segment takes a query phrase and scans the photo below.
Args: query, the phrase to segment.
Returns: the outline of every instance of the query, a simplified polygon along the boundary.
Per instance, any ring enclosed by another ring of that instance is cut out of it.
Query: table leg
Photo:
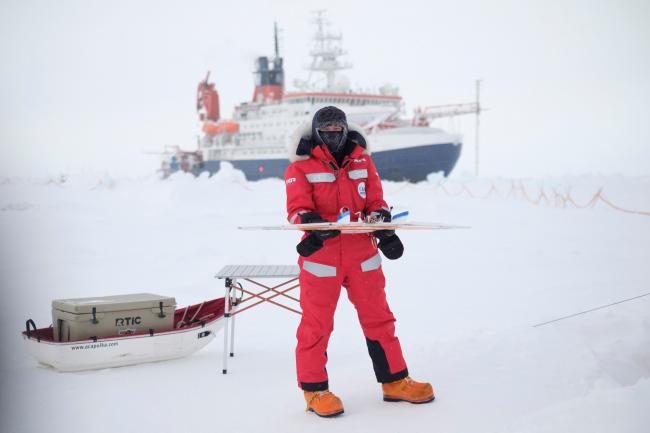
[[[224,300],[224,343],[223,351],[222,368],[222,373],[227,375],[228,341],[228,332],[230,316],[230,301],[231,281],[228,277],[225,281],[225,287],[226,285]]]
[[[235,328],[235,322],[236,318],[235,311],[236,313],[238,303],[237,298],[236,287],[235,289],[236,283],[236,279],[233,279],[233,291],[234,293],[232,307],[233,305],[232,312],[231,321],[232,321],[231,325],[230,346],[230,357],[234,357],[234,350]]]

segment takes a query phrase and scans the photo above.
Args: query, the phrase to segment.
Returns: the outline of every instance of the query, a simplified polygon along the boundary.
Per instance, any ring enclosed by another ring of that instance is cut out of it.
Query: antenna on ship
[[[326,26],[330,23],[324,18],[325,10],[318,10],[313,13],[316,15],[313,21],[317,25],[317,30],[314,36],[314,48],[309,52],[313,58],[312,62],[308,69],[315,72],[323,72],[326,76],[326,91],[330,91],[337,90],[335,81],[336,75],[336,71],[350,68],[351,64],[339,61],[338,57],[348,53],[341,48],[342,34],[334,34],[326,30]]]
[[[479,138],[480,116],[481,111],[480,100],[480,89],[481,79],[477,79],[475,83],[476,83],[476,97],[475,126],[475,176],[478,177],[479,175]]]
[[[279,58],[279,48],[278,35],[278,31],[277,22],[274,22],[274,40],[275,54],[275,58]]]

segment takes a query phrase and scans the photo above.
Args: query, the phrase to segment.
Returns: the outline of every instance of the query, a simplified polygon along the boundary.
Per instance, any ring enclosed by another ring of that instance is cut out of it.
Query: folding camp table
[[[269,303],[297,314],[302,314],[300,310],[292,308],[273,299],[281,296],[299,304],[300,299],[286,293],[299,287],[298,283],[299,267],[295,265],[226,265],[216,274],[214,278],[225,279],[225,296],[224,329],[223,374],[227,374],[227,353],[234,357],[234,346],[235,316],[260,304]],[[255,280],[270,279],[285,279],[281,283],[274,286],[265,285]],[[244,287],[237,279],[241,279],[262,289],[256,293]],[[254,299],[257,301],[241,308],[241,305]],[[229,338],[230,336],[230,350],[228,350]],[[240,295],[236,296],[239,290]]]

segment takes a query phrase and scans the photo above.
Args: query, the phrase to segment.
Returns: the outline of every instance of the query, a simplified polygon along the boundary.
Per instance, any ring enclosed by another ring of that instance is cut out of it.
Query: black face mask
[[[319,135],[328,148],[332,153],[338,152],[342,146],[343,136],[344,135],[343,131],[319,131]]]

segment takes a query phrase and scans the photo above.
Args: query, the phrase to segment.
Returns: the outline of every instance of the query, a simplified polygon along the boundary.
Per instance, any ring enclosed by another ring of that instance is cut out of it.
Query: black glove
[[[394,260],[399,258],[403,255],[404,248],[402,243],[398,236],[395,234],[395,230],[377,230],[372,234],[379,240],[378,247],[387,259]],[[383,209],[379,209],[370,213],[371,217],[381,222],[392,222],[392,217],[390,211]]]
[[[370,213],[371,219],[374,219],[380,222],[392,222],[392,217],[390,211],[383,209],[379,209]],[[376,238],[381,241],[381,240],[386,239],[396,234],[394,230],[378,230],[373,233]]]
[[[338,230],[312,230],[310,234],[299,243],[296,248],[298,253],[303,257],[307,257],[311,255],[322,248],[324,240],[338,236],[341,232]],[[300,215],[300,220],[301,224],[321,223],[326,222],[317,212],[308,212]]]
[[[300,256],[308,257],[314,253],[322,248],[323,242],[320,238],[315,235],[315,231],[313,231],[295,247]]]
[[[398,236],[393,232],[393,234],[380,240],[378,247],[382,252],[387,259],[394,260],[399,258],[403,255],[404,248],[402,243]]]
[[[300,215],[301,224],[323,223],[327,223],[329,221],[324,220],[318,213],[314,212],[307,212]],[[322,241],[338,236],[340,234],[340,230],[313,230],[311,234],[314,234]]]

